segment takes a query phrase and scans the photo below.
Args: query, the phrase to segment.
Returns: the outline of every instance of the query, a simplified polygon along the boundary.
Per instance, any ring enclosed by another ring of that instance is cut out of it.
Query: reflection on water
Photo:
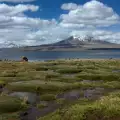
[[[118,73],[120,72],[120,70],[114,70],[111,72]]]
[[[81,98],[81,99],[84,98],[91,99],[95,100],[101,97],[102,95],[103,97],[103,93],[112,91],[110,90],[106,90],[103,88],[96,87],[98,88],[91,89],[81,90],[81,89],[69,91],[70,92],[66,92],[62,94],[59,94],[57,97],[57,99],[65,99],[65,101],[72,102]],[[42,117],[50,113],[55,111],[56,110],[62,106],[54,101],[50,102],[42,101],[40,101],[40,103],[47,103],[47,106],[42,109],[39,109],[34,106],[29,108],[26,112],[24,112],[20,113],[20,116],[21,120],[36,120],[36,117]],[[82,93],[84,94],[81,94]]]
[[[21,99],[27,98],[27,100],[30,104],[34,104],[35,103],[39,100],[39,96],[37,94],[28,92],[15,92],[8,94],[11,96],[17,97]]]

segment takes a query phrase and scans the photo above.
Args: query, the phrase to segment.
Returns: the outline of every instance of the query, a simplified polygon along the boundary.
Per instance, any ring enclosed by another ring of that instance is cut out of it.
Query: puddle
[[[74,91],[67,92],[63,94],[59,94],[57,97],[57,99],[59,99],[63,98],[68,101],[76,100],[80,98],[80,91],[82,90],[72,90]]]
[[[4,87],[2,86],[0,86],[0,93],[2,93],[4,89]]]
[[[84,98],[90,99],[94,99],[92,100],[99,98],[103,96],[104,92],[105,92],[107,91],[103,88],[97,88],[93,89],[88,89],[83,91],[84,93]]]
[[[68,77],[73,78],[75,77],[75,74],[64,74],[63,77],[70,78]]]
[[[102,80],[84,80],[79,82],[83,83],[102,83],[104,81]]]
[[[3,90],[1,92],[4,94],[9,94],[10,91],[6,88],[5,87],[1,89]]]
[[[25,80],[27,81],[22,80],[20,81],[16,81],[9,83],[12,84],[21,84],[29,82],[30,81]]]
[[[34,93],[24,92],[12,92],[14,93],[10,93],[9,96],[12,96],[17,97],[21,99],[23,99],[27,98],[28,103],[33,104],[34,104],[39,100],[39,96],[38,95]]]
[[[39,109],[35,107],[32,107],[28,109],[25,113],[21,113],[20,116],[21,116],[21,120],[36,120],[36,117],[42,117],[48,114],[53,112],[59,108],[61,107],[61,105],[56,103],[57,102],[52,101],[54,102],[47,102],[47,107],[43,108],[44,109]],[[80,96],[80,90],[72,90],[74,91],[67,92],[63,94],[58,95],[57,98],[57,99],[61,98],[65,98],[66,100],[71,101],[77,100]],[[40,103],[46,103],[46,101],[40,101]]]
[[[0,93],[7,94],[9,93],[9,90],[4,86],[6,85],[0,85]]]
[[[76,100],[80,98],[94,99],[102,96],[104,92],[105,92],[107,91],[103,88],[97,88],[99,87],[92,89],[81,90],[83,89],[78,90],[74,90],[69,92],[67,92],[63,94],[59,94],[57,97],[57,99],[63,98],[68,101],[71,101]]]
[[[46,101],[41,101],[38,103],[43,104],[48,104],[48,102]]]
[[[17,81],[15,82],[11,82],[11,85],[13,83],[18,84],[20,84],[27,81]]]
[[[95,100],[101,97],[102,95],[103,97],[103,93],[108,92],[110,92],[110,90],[106,90],[103,88],[96,87],[98,88],[91,89],[87,89],[85,90],[81,89],[77,90],[73,90],[69,92],[67,92],[63,94],[59,94],[57,97],[57,99],[62,99],[62,98],[68,101],[69,102],[73,102],[81,98],[86,98]],[[59,108],[61,107],[61,105],[56,103],[57,102],[52,101],[54,102],[47,102],[47,107],[43,108],[44,109],[39,109],[35,107],[32,107],[28,109],[25,113],[21,113],[20,116],[21,116],[21,120],[36,120],[36,118],[39,118],[44,116],[55,111]],[[46,101],[42,101],[39,103],[46,103]]]
[[[38,120],[36,119],[44,116],[55,111],[56,110],[61,106],[55,103],[52,104],[49,104],[47,108],[46,106],[43,110],[42,108],[41,110],[35,107],[32,107],[27,110],[27,112],[21,113],[20,114],[20,120]]]
[[[120,70],[112,70],[113,73],[119,73],[120,71]]]

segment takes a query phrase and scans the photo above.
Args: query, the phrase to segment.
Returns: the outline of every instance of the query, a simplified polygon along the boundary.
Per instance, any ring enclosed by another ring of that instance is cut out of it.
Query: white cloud
[[[60,17],[62,21],[61,24],[61,26],[68,27],[74,26],[74,25],[79,27],[84,26],[88,27],[91,26],[95,27],[104,26],[108,26],[119,23],[120,22],[120,18],[118,14],[114,12],[112,8],[107,6],[100,2],[95,0],[91,0],[93,1],[88,2],[83,5],[79,5],[75,8],[77,9],[71,9],[74,8],[75,4],[70,3],[70,5],[68,2],[68,6],[66,3],[65,5],[63,4],[62,8],[67,9],[69,10],[68,14],[62,14]],[[73,4],[73,8],[72,6]]]
[[[11,2],[15,3],[26,2],[31,2],[36,0],[0,0],[0,2]]]
[[[78,8],[78,5],[74,3],[64,3],[61,7],[61,9],[66,10],[74,10]]]
[[[7,46],[7,44],[13,43],[19,45],[29,45],[36,44],[36,40],[37,41],[43,38],[37,38],[33,40],[29,39],[28,38],[27,36],[33,32],[31,31],[42,30],[43,30],[52,26],[53,27],[57,25],[57,23],[55,19],[48,20],[37,18],[33,18],[29,17],[23,12],[28,11],[34,12],[38,10],[39,8],[39,6],[32,5],[28,4],[24,5],[25,4],[20,4],[13,6],[12,6],[5,4],[0,4],[0,45],[3,46]]]
[[[120,45],[120,32],[114,32],[110,31],[100,30],[94,29],[96,30],[80,30],[72,31],[70,34],[71,36],[80,37],[81,39],[82,40],[86,38],[86,36],[91,36],[95,38],[97,41],[97,39],[100,40],[106,41],[114,43],[119,43]]]
[[[56,25],[56,26],[53,27],[53,26],[43,30],[40,30],[36,32],[31,33],[27,35],[27,39],[34,40],[39,40],[34,44],[43,44],[56,42],[64,39],[69,37],[70,34],[69,34],[71,30],[65,29],[61,27],[58,26],[60,25]]]
[[[4,4],[0,4],[0,15],[9,16],[13,16],[17,15],[17,16],[22,13],[26,11],[30,11],[29,10],[33,12],[37,11],[39,8],[39,6],[32,5],[26,4],[28,5],[19,4],[15,6],[12,6]]]
[[[32,5],[24,5],[20,4],[15,6],[11,6],[4,4],[0,4],[0,25],[2,29],[5,28],[11,27],[12,28],[19,26],[27,27],[32,29],[33,28],[41,28],[51,26],[52,24],[56,24],[56,22],[53,18],[53,20],[43,20],[39,18],[31,18],[25,15],[24,13],[25,11],[29,11],[29,10],[33,12],[38,10],[39,8],[38,6]]]
[[[62,14],[60,17],[60,22],[59,22],[54,19],[49,20],[41,19],[40,17],[36,18],[29,17],[29,16],[24,13],[28,11],[34,12],[38,10],[39,6],[28,4],[20,4],[13,6],[5,4],[0,4],[0,45],[1,47],[5,46],[5,47],[12,43],[14,44],[21,45],[37,45],[47,43],[56,42],[65,39],[70,36],[72,35],[74,36],[78,36],[82,39],[86,37],[86,35],[91,35],[98,39],[109,41],[117,43],[120,43],[120,32],[112,32],[112,29],[111,31],[99,30],[99,26],[105,27],[110,26],[115,24],[119,25],[119,15],[111,8],[98,1],[93,0],[88,2],[83,5],[78,5],[74,3],[66,3],[61,6],[62,9],[68,11],[68,14]]]

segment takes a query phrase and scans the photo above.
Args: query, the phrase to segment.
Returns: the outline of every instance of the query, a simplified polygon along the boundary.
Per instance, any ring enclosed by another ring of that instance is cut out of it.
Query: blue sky
[[[78,4],[83,4],[91,0],[56,0],[56,3],[55,0],[49,0],[51,1],[45,0],[36,0],[38,1],[34,2],[36,5],[40,5],[42,10],[44,11],[42,12],[38,11],[36,14],[36,16],[42,15],[41,16],[41,17],[46,18],[52,18],[56,17],[54,18],[59,18],[59,16],[62,12],[63,13],[65,12],[60,8],[62,4],[66,3],[70,3],[70,2]],[[119,14],[120,14],[120,9],[119,4],[120,6],[120,0],[98,0],[104,3],[105,4],[106,4],[111,7]]]
[[[27,12],[28,15],[32,17],[41,17],[47,19],[54,18],[58,19],[60,14],[66,12],[64,11],[60,8],[62,4],[67,3],[72,3],[70,2],[78,4],[83,4],[89,1],[92,1],[90,0],[55,0],[57,1],[53,0],[48,1],[50,0],[35,0],[35,1],[24,3],[25,4],[29,4],[27,3],[31,4],[38,5],[40,6],[40,10],[39,10],[35,13]],[[97,0],[99,1],[105,4],[106,4],[111,7],[119,14],[120,14],[120,7],[119,9],[120,1],[118,0]],[[7,2],[0,2],[2,3],[6,3],[11,5],[15,5],[19,3]],[[42,13],[41,11],[42,8]]]
[[[82,40],[87,36],[92,36],[96,39],[104,40],[116,43],[120,43],[120,7],[119,9],[120,1],[118,0],[55,0],[50,0],[52,1],[44,0],[0,0],[0,46],[5,47],[6,47],[12,43],[12,44],[21,45],[36,45],[50,43],[59,41],[65,39],[70,36],[79,37],[81,41]]]

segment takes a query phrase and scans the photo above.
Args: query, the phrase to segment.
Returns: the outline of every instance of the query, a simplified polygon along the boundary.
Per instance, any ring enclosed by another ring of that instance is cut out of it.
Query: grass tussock
[[[112,74],[91,74],[86,73],[82,74],[76,75],[76,77],[86,80],[98,80],[111,81],[119,81],[120,79],[120,75]]]
[[[46,103],[39,103],[41,104],[37,104],[37,107],[38,109],[42,109],[48,106],[47,105]]]
[[[88,60],[72,59],[68,60],[68,59],[64,60],[59,60],[50,61],[42,62],[35,62],[29,63],[19,62],[0,62],[0,85],[4,85],[5,88],[11,92],[15,91],[24,92],[35,92],[40,93],[40,99],[44,101],[50,101],[55,100],[53,101],[59,104],[64,105],[64,102],[67,106],[68,102],[63,99],[56,100],[56,94],[63,93],[70,90],[75,89],[84,89],[101,87],[107,89],[120,89],[120,61],[118,60]],[[75,105],[70,106],[64,110],[60,110],[50,115],[39,119],[42,120],[47,120],[51,117],[51,120],[103,120],[118,120],[120,108],[119,101],[120,97],[119,93],[114,93],[95,102],[90,103],[92,102],[85,101],[83,106],[83,102],[79,102],[75,103]],[[18,98],[13,98],[6,96],[2,95],[4,96],[0,96],[0,113],[2,114],[6,114],[7,117],[8,112],[12,112],[10,113],[16,112],[23,109],[27,107],[26,102],[26,100],[22,101],[17,99]],[[43,104],[40,104],[36,107],[41,108],[43,108],[47,105]],[[80,93],[82,97],[84,93]],[[114,72],[113,73],[114,70],[119,70]],[[88,79],[88,82],[84,82],[87,81]]]
[[[51,118],[51,120],[62,120],[60,119],[65,120],[119,120],[120,116],[120,93],[118,92],[114,92],[116,93],[113,93],[107,96],[103,97],[99,100],[98,100],[95,102],[87,103],[83,105],[78,103],[69,107],[66,111],[66,109],[60,110],[57,111],[45,117],[40,118],[39,120],[48,120],[46,119]]]
[[[65,69],[61,69],[57,70],[58,73],[65,74],[73,74],[82,72],[82,70],[76,68],[72,69],[74,68],[67,68]]]
[[[11,97],[3,95],[4,96],[0,96],[0,113],[4,113],[15,112],[21,110],[23,106],[22,107],[22,103],[21,105],[22,101],[14,97]]]
[[[0,115],[0,120],[19,120],[19,113],[18,112],[14,112],[12,113],[5,113]]]
[[[40,96],[41,101],[49,101],[56,100],[56,95],[52,94],[45,94]]]

